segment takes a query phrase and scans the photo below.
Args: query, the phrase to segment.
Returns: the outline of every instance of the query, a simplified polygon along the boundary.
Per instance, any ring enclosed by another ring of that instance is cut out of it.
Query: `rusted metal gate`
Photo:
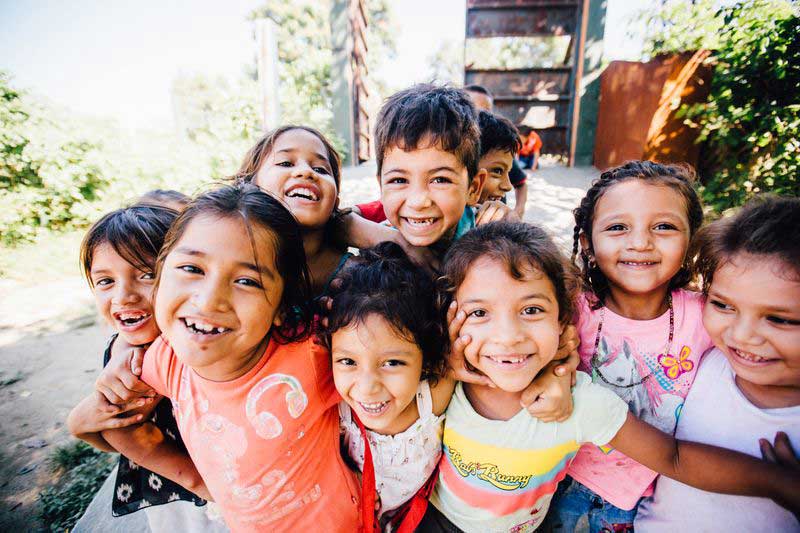
[[[495,110],[519,125],[524,123],[536,129],[543,141],[543,152],[571,158],[570,147],[573,140],[573,108],[579,76],[575,51],[581,47],[580,40],[582,1],[558,0],[467,0],[466,29],[467,47],[472,40],[508,37],[540,37],[569,36],[569,42],[563,55],[550,65],[521,68],[495,68],[485,65],[475,68],[468,58],[465,70],[465,84],[481,84],[493,93]]]

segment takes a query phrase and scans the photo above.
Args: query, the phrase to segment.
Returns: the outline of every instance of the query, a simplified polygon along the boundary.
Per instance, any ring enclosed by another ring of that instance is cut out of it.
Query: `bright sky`
[[[11,72],[16,86],[26,88],[81,113],[115,118],[128,127],[155,127],[172,125],[169,88],[175,76],[182,72],[198,72],[235,78],[256,54],[252,27],[245,19],[248,13],[266,0],[140,0],[133,2],[118,0],[0,0],[0,68]],[[462,41],[464,34],[465,0],[394,0],[391,5],[401,31],[397,34],[399,56],[382,72],[392,86],[401,86],[423,80],[427,71],[426,58],[444,41]],[[608,0],[605,46],[606,58],[627,59],[637,56],[641,45],[625,37],[625,19],[639,2]]]

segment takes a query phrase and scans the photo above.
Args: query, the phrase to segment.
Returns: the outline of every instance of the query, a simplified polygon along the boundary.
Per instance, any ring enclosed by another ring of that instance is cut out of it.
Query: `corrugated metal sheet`
[[[465,84],[479,84],[490,90],[494,96],[495,111],[504,115],[519,125],[524,123],[535,128],[543,139],[543,152],[568,157],[572,116],[571,112],[575,95],[576,77],[573,53],[580,25],[580,18],[583,2],[574,1],[514,0],[467,0],[466,39],[479,39],[505,37],[536,37],[569,36],[571,41],[564,56],[553,66],[530,68],[473,68],[468,64],[465,70]]]

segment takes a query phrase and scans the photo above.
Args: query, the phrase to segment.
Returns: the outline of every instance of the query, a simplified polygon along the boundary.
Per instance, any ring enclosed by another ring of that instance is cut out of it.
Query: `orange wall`
[[[712,68],[705,62],[710,55],[706,50],[666,56],[659,56],[646,63],[622,61],[613,61],[601,75],[598,127],[594,149],[594,165],[600,169],[616,166],[629,159],[649,159],[661,162],[673,162],[684,161],[697,166],[699,147],[695,144],[696,132],[683,124],[683,120],[676,117],[676,112],[682,103],[693,103],[705,100],[708,94]]]

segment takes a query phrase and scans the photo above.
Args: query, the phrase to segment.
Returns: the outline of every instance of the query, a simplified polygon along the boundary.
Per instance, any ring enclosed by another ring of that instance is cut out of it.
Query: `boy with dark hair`
[[[480,111],[478,119],[481,135],[481,158],[478,166],[488,172],[479,201],[501,201],[512,188],[509,173],[512,167],[515,155],[521,147],[520,137],[516,127],[507,119],[487,111]]]
[[[443,251],[449,243],[476,224],[475,213],[471,207],[478,202],[486,173],[480,169],[480,135],[475,107],[465,91],[451,87],[419,84],[394,94],[385,102],[378,116],[375,131],[375,142],[378,176],[381,189],[381,206],[388,220],[412,246],[423,247],[435,245]],[[375,230],[363,229],[347,232],[354,244],[372,244],[378,236]],[[361,204],[367,210],[376,204]],[[353,238],[363,234],[365,239]]]
[[[475,107],[466,92],[454,88],[420,84],[394,94],[386,102],[379,113],[375,130],[375,143],[382,202],[389,222],[398,229],[408,242],[416,246],[429,246],[444,240],[449,242],[475,225],[474,212],[467,206],[477,204],[486,174],[479,169],[480,151],[480,136]]]
[[[521,220],[524,214],[527,197],[527,190],[526,175],[514,159],[509,172],[509,180],[515,192],[515,206],[514,210]],[[481,110],[492,112],[494,100],[491,92],[483,86],[475,84],[471,84],[464,87],[478,109]]]

